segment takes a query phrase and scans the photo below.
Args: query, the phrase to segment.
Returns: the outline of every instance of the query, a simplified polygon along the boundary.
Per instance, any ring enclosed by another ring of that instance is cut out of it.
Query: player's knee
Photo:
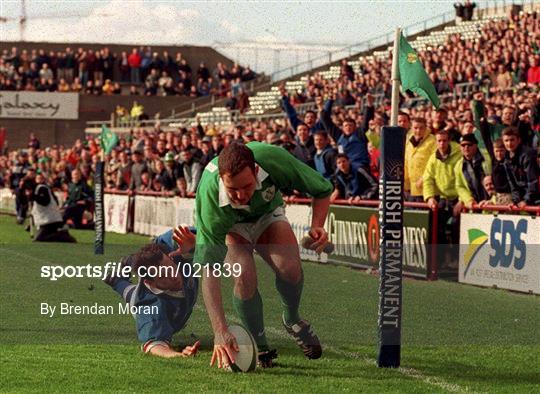
[[[290,265],[283,266],[278,269],[277,275],[283,280],[290,283],[297,283],[301,280],[302,276],[302,272],[300,264],[288,264]]]
[[[235,278],[235,294],[242,299],[247,299],[251,298],[255,294],[257,287],[257,278],[255,273],[250,271],[244,271],[239,277]]]
[[[235,295],[242,299],[248,299],[252,298],[255,294],[257,288],[257,284],[252,282],[239,280],[235,284]]]

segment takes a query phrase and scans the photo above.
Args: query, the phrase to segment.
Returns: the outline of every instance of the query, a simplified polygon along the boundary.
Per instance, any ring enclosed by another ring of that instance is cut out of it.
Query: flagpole
[[[405,129],[397,126],[399,103],[400,78],[399,71],[399,49],[401,38],[401,29],[396,27],[396,32],[393,51],[391,125],[383,127],[381,131],[380,150],[380,161],[381,175],[379,181],[379,228],[380,232],[379,243],[379,307],[378,326],[379,348],[377,359],[377,366],[383,368],[396,368],[400,366],[401,350],[402,285],[403,247],[404,238],[403,233],[404,182],[403,175],[404,171]]]
[[[392,83],[391,113],[391,126],[397,126],[397,121],[399,109],[400,82],[399,69],[399,45],[401,34],[401,27],[396,28],[395,36],[393,52],[392,67],[392,73],[391,77]]]

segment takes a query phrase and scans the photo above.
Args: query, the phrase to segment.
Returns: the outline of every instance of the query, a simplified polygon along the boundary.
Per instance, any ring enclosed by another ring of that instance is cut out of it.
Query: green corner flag
[[[118,143],[119,139],[117,135],[104,125],[102,125],[100,137],[100,145],[103,150],[105,154],[109,154]]]
[[[410,45],[402,34],[401,34],[399,46],[399,71],[402,89],[405,90],[409,90],[431,101],[431,102],[437,109],[440,105],[440,101],[433,84],[419,60],[415,51]]]

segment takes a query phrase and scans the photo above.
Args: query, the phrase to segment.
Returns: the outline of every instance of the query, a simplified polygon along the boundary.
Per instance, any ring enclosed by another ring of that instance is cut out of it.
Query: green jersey
[[[283,204],[280,189],[296,190],[308,194],[315,198],[323,198],[328,196],[332,193],[333,187],[331,183],[323,178],[318,172],[298,160],[283,148],[256,142],[252,142],[246,145],[253,152],[258,169],[256,189],[248,205],[244,206],[234,205],[229,199],[219,173],[218,166],[218,157],[214,158],[206,167],[201,178],[196,195],[196,222],[197,230],[194,262],[202,264],[223,263],[227,250],[225,243],[225,239],[228,232],[236,223],[255,222],[263,215],[270,213]]]

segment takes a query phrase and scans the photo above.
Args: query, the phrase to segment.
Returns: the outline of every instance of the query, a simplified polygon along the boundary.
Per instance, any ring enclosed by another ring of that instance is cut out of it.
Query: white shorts
[[[237,234],[241,236],[252,244],[255,245],[262,234],[272,223],[281,221],[290,223],[285,215],[285,208],[279,205],[273,212],[263,215],[255,223],[237,223],[228,231]]]

